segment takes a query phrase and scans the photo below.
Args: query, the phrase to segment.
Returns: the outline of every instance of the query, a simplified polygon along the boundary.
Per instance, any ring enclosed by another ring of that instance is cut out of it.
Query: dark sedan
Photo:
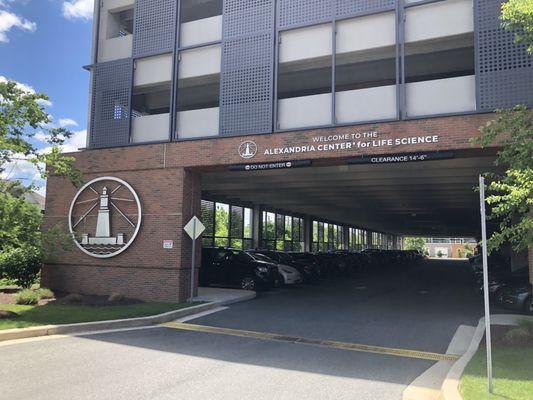
[[[241,250],[226,248],[202,248],[202,266],[200,270],[200,284],[204,286],[215,284],[217,285],[236,286],[246,290],[265,290],[270,288],[279,277],[278,269],[274,264],[264,261],[255,259],[249,254]]]
[[[504,308],[520,311],[524,311],[529,314],[533,316],[533,307],[532,286],[529,282],[525,284],[520,284],[510,285],[503,289],[503,293],[501,299],[502,304]]]

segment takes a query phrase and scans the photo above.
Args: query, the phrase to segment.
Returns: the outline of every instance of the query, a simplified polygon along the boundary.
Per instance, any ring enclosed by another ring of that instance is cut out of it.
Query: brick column
[[[88,256],[76,247],[66,252],[60,252],[44,266],[42,274],[42,285],[61,292],[106,296],[115,293],[146,301],[176,302],[186,300],[189,294],[191,251],[191,241],[183,231],[183,227],[193,215],[201,216],[201,176],[197,173],[183,168],[125,171],[113,173],[94,174],[84,173],[84,179],[88,181],[101,176],[112,176],[123,179],[130,184],[139,196],[143,211],[142,222],[138,236],[126,251],[110,259],[99,259]],[[69,205],[77,191],[66,179],[53,175],[48,181],[44,230],[58,223],[67,232]],[[175,243],[172,249],[163,249],[163,240],[171,240]],[[197,249],[197,266],[200,267],[200,243]]]

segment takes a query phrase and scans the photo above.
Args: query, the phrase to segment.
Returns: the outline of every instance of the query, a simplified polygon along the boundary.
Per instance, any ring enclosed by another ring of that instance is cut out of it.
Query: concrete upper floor
[[[240,0],[102,0],[95,6],[95,21],[90,146],[95,147],[283,131],[490,111],[507,103],[533,103],[532,91],[516,86],[516,81],[533,74],[531,58],[516,53],[521,51],[498,26],[499,0],[321,0],[310,2],[295,0],[266,0],[255,2]],[[116,134],[118,128],[121,137],[109,141],[106,136]]]

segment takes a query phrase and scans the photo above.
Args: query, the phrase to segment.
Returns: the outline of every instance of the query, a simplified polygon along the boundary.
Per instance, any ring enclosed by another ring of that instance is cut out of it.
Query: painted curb
[[[463,400],[459,390],[459,385],[461,377],[466,367],[477,351],[485,333],[485,320],[484,317],[480,319],[477,327],[469,347],[465,354],[452,366],[445,379],[442,386],[440,400]],[[519,320],[525,319],[529,319],[533,321],[533,318],[525,315],[501,314],[491,315],[491,325],[516,325]]]
[[[239,302],[250,300],[256,297],[256,292],[251,292],[236,298],[232,298],[225,300],[215,301],[165,313],[153,316],[116,320],[82,323],[59,325],[49,325],[0,331],[0,342],[12,340],[63,334],[73,334],[78,333],[109,330],[141,327],[160,324],[172,321],[181,318]]]
[[[439,361],[421,374],[402,392],[402,400],[438,400],[441,395],[441,387],[449,371],[453,365],[455,361]],[[461,356],[467,351],[473,337],[476,328],[472,326],[460,325],[457,329],[448,346],[446,354],[455,354]]]

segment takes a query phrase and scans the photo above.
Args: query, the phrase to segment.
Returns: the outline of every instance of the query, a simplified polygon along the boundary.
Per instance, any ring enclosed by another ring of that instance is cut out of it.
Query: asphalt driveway
[[[1,399],[157,399],[292,399],[399,399],[406,386],[434,363],[429,361],[319,347],[157,327],[146,329],[74,337],[34,340],[0,346],[0,365]],[[428,262],[386,279],[375,274],[348,280],[337,280],[322,284],[269,292],[252,301],[235,305],[224,311],[191,321],[198,324],[262,331],[396,347],[405,347],[443,353],[459,324],[475,324],[482,311],[480,300],[472,294],[465,265],[450,263]]]
[[[197,324],[283,334],[304,337],[324,339],[435,352],[445,352],[459,325],[476,325],[483,313],[482,297],[473,292],[467,261],[427,260],[408,267],[395,266],[372,273],[361,274],[353,278],[339,278],[320,283],[262,293],[253,301],[234,305],[230,309],[195,320]]]

